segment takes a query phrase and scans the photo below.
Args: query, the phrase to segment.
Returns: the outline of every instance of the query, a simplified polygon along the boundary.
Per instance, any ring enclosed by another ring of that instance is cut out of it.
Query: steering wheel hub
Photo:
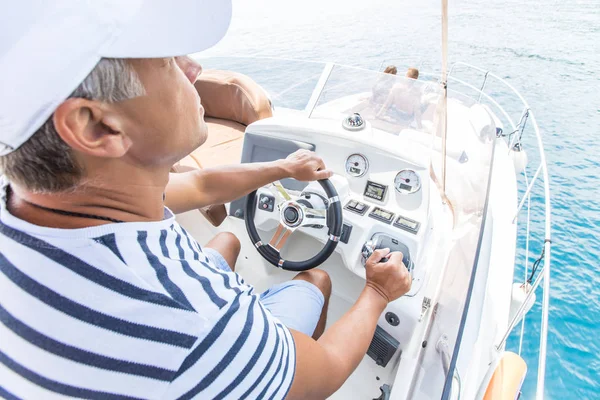
[[[290,203],[283,208],[282,213],[282,219],[288,227],[295,227],[299,226],[302,222],[303,218],[303,214],[302,209],[294,204]]]

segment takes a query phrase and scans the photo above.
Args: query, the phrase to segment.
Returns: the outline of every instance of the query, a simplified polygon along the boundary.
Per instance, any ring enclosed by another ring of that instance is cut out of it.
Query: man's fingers
[[[402,264],[403,260],[403,255],[401,252],[395,251],[397,252],[391,252],[388,256],[388,263],[397,264]]]
[[[319,170],[323,170],[326,169],[326,166],[323,159],[320,157],[316,156],[316,159],[318,163],[317,169]]]
[[[386,257],[390,253],[390,249],[388,248],[384,248],[380,249],[377,249],[373,252],[368,261],[374,264],[376,264],[381,261],[382,258]]]
[[[328,169],[323,169],[325,170],[316,171],[315,174],[316,180],[328,179],[329,178],[333,175],[333,171]]]

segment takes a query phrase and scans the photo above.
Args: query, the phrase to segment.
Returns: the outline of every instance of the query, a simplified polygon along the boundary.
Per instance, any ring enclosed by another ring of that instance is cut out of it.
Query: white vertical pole
[[[441,131],[442,139],[442,191],[445,198],[446,180],[446,151],[447,129],[447,74],[448,32],[448,0],[442,0],[442,71],[441,82],[443,90],[443,96],[441,106],[442,122],[442,133]]]

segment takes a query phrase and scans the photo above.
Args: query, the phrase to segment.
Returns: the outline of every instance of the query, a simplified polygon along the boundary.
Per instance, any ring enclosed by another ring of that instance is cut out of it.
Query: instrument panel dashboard
[[[266,149],[247,149],[245,140],[242,162],[259,161],[268,161],[265,157],[243,161],[246,155],[266,154],[269,140],[277,141],[279,146],[272,146],[275,153],[281,148],[281,140],[294,144],[301,148],[312,148],[324,161],[327,167],[335,172],[331,179],[342,203],[344,223],[351,228],[351,234],[347,241],[339,244],[336,251],[340,252],[348,268],[364,278],[364,268],[360,260],[360,248],[374,233],[384,233],[397,238],[408,246],[413,257],[419,258],[421,238],[427,224],[429,199],[431,187],[429,175],[430,149],[412,147],[401,138],[366,130],[355,132],[345,130],[327,120],[313,120],[276,117],[259,121],[247,127],[246,135],[257,136],[257,142]],[[318,182],[311,182],[301,190],[319,192],[320,188]],[[309,234],[326,239],[326,232],[317,233],[310,230]]]
[[[247,127],[241,162],[259,162],[279,159],[298,149],[308,149],[317,153],[334,173],[330,179],[335,187],[343,209],[343,229],[335,250],[349,273],[366,280],[362,248],[376,237],[387,237],[393,243],[404,245],[410,255],[409,270],[412,276],[412,287],[408,293],[387,307],[402,319],[400,340],[407,341],[421,310],[423,288],[431,271],[436,252],[423,250],[438,245],[432,229],[433,214],[437,215],[441,203],[432,202],[430,198],[440,196],[428,172],[431,162],[431,147],[419,146],[404,140],[401,135],[394,136],[368,128],[358,131],[344,130],[337,121],[308,119],[304,116],[283,115],[255,122]],[[254,217],[256,227],[267,235],[269,231],[275,232],[280,222],[274,210],[277,196],[268,186],[258,190],[258,197],[264,199]],[[330,239],[327,227],[302,227],[297,230],[303,234],[299,239],[300,245],[283,248],[282,257],[288,248],[291,256],[309,253],[314,240],[324,243]],[[315,205],[319,195],[323,191],[318,182],[301,183],[282,180],[282,185],[292,194]],[[235,216],[245,202],[240,201],[238,206],[231,204],[230,213]]]

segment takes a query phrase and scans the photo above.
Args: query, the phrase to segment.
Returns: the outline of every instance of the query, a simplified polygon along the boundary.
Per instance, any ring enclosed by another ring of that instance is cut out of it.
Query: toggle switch
[[[258,208],[261,210],[269,212],[273,212],[274,208],[275,200],[274,196],[266,194],[265,195],[264,193],[260,195],[258,203]]]

